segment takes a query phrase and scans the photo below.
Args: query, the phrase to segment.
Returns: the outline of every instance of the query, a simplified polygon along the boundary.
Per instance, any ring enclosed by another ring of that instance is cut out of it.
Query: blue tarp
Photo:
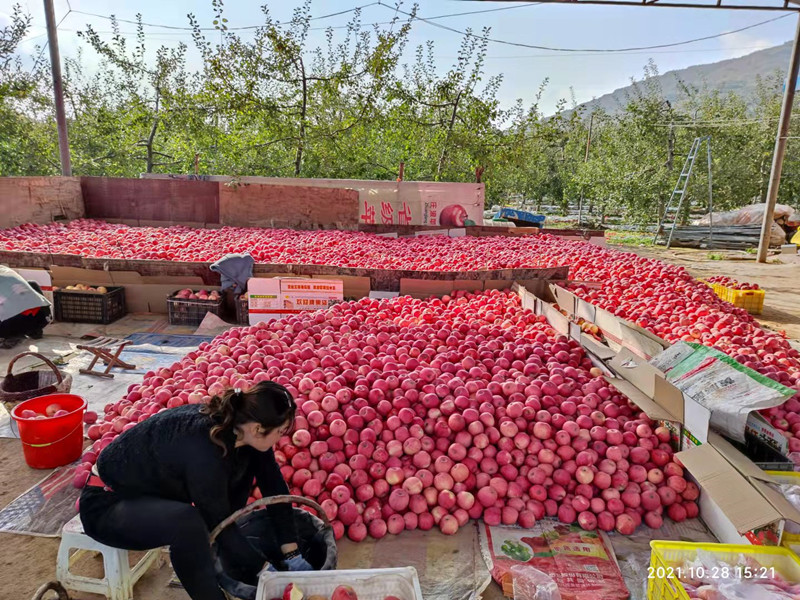
[[[127,336],[126,339],[131,340],[133,344],[138,345],[149,344],[154,346],[171,347],[198,347],[201,343],[210,341],[214,338],[212,336],[192,335],[166,334],[162,333],[134,333]]]
[[[543,215],[538,215],[522,210],[503,207],[494,215],[494,219],[506,219],[523,221],[540,226],[544,223],[546,217]]]

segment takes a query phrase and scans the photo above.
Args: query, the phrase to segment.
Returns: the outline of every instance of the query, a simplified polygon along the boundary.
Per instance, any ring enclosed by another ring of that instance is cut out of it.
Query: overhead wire
[[[678,50],[644,51],[622,52],[617,55],[639,55],[691,53],[706,52],[728,52],[732,50],[763,50],[775,47],[773,46],[765,46],[760,46],[735,47],[715,48],[690,49]],[[486,59],[501,60],[551,58],[566,58],[577,57],[598,56],[598,53],[572,53],[562,54],[538,54],[516,55],[501,55],[487,56]],[[439,55],[440,58],[458,58],[455,56],[449,56]]]
[[[434,22],[427,18],[414,15],[388,5],[380,0],[376,0],[379,5],[426,23],[438,28],[464,36],[499,44],[526,48],[559,52],[610,53],[626,52],[674,47],[704,41],[738,33],[792,16],[791,14],[782,15],[764,21],[721,33],[678,42],[625,48],[563,48],[524,43],[494,38],[484,35],[476,34],[466,30],[461,30]]]
[[[443,14],[425,17],[406,12],[397,7],[388,5],[381,0],[375,1],[348,9],[309,18],[309,21],[322,20],[350,13],[374,6],[382,6],[392,11],[444,30],[464,36],[488,41],[497,44],[563,53],[584,53],[590,55],[602,53],[630,53],[676,47],[736,34],[786,18],[791,15],[782,15],[733,30],[677,42],[625,48],[564,48],[532,44],[495,38],[452,27],[434,22],[438,20],[476,14],[496,12],[541,5],[543,2],[522,3],[511,6]],[[142,22],[142,26],[173,30],[177,33],[164,32],[160,35],[187,35],[193,31],[193,27],[147,22]],[[64,18],[72,12],[97,18],[138,25],[138,21],[73,9],[70,7]],[[495,57],[504,59],[521,58],[548,58],[560,55],[529,55],[523,56]],[[227,31],[254,30],[262,25],[227,27]],[[309,28],[313,30],[339,29],[349,27],[349,25]],[[370,23],[370,26],[391,24],[392,21]],[[203,27],[200,31],[216,31],[216,27]],[[290,24],[287,22],[277,22],[279,26]],[[126,32],[122,35],[134,35]]]
[[[31,69],[30,74],[33,74],[37,66],[43,55],[44,51],[48,48],[49,44],[49,38],[42,47]],[[56,31],[58,31],[59,27],[70,14],[74,12],[68,0],[67,0],[68,10],[62,18],[58,22],[55,27]],[[47,33],[43,34],[47,36]]]
[[[336,12],[309,18],[309,21],[321,20],[338,16],[380,4],[380,2],[377,1]],[[139,21],[77,10],[74,13],[125,23],[139,25]],[[187,26],[179,26],[162,24],[156,23],[142,22],[143,26],[173,30],[193,31],[194,28]],[[227,31],[248,30],[258,29],[261,25],[227,27]],[[201,27],[200,31],[216,31],[218,27]],[[280,25],[285,23],[276,23]]]
[[[517,9],[541,5],[542,1],[523,4],[517,4],[510,6],[431,16],[425,18],[429,20],[434,20]],[[346,14],[382,4],[376,1],[371,3],[324,15],[309,18],[309,21],[321,20]],[[182,31],[173,35],[186,35],[181,32],[191,32],[195,30],[191,27],[167,25],[163,24],[142,22],[142,26]],[[115,19],[120,22],[138,25],[138,21],[119,18],[112,16],[75,10],[77,14],[110,20]],[[227,27],[227,31],[248,30],[258,29],[261,25]],[[309,29],[313,30],[342,29],[350,25],[339,25],[314,28]],[[392,24],[392,20],[368,24],[372,26]],[[200,31],[215,31],[217,27],[201,27]],[[277,22],[275,25],[282,26],[290,24],[290,22]]]
[[[762,45],[758,46],[742,46],[719,48],[709,48],[674,50],[646,51],[619,51],[618,55],[667,54],[714,52],[728,52],[734,50],[763,50],[775,47],[771,45],[767,46]],[[586,53],[572,53],[504,55],[487,55],[486,60],[505,60],[559,58],[597,56],[597,52],[588,52]],[[168,38],[162,36],[191,36],[193,32],[186,30],[178,32],[144,32],[144,36],[149,39],[163,41],[173,41],[177,38]],[[97,34],[115,34],[132,37],[140,35],[140,32],[132,31],[117,32],[109,30],[97,30]],[[348,25],[310,28],[311,31],[348,28]],[[391,20],[366,24],[370,26],[392,24]],[[59,28],[59,32],[79,32],[81,29],[65,28]],[[30,41],[47,35],[47,32],[24,39]],[[449,59],[458,57],[454,55],[436,55],[440,58]],[[533,6],[525,4],[523,6]]]

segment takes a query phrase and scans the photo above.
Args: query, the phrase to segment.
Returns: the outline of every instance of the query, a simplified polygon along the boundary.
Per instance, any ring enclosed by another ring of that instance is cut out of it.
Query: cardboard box
[[[307,296],[312,296],[316,295],[323,296],[334,295],[343,296],[343,283],[340,279],[322,278],[302,278],[282,277],[280,280],[280,290],[282,295]]]
[[[342,302],[342,295],[312,295],[297,293],[283,294],[282,292],[280,299],[283,311],[288,314],[295,314],[300,312],[322,310],[329,308],[333,304]]]
[[[652,419],[672,432],[672,445],[675,450],[680,449],[684,423],[688,414],[696,428],[703,432],[703,440],[708,428],[708,411],[684,395],[664,378],[663,373],[648,364],[643,348],[663,350],[662,344],[654,341],[660,339],[648,332],[640,333],[637,326],[630,324],[590,304],[559,285],[550,284],[533,295],[527,289],[519,292],[523,299],[523,306],[532,305],[536,313],[543,315],[554,329],[580,343],[593,363],[604,372],[604,378],[626,396]],[[561,312],[559,307],[575,317],[590,321],[603,313],[609,315],[607,325],[617,331],[620,341],[626,340],[629,345],[616,344],[612,347],[581,331],[580,326],[573,322]]]
[[[618,350],[625,347],[642,357],[648,359],[652,358],[671,346],[671,344],[649,331],[631,322],[621,318],[601,308],[595,306],[571,292],[561,285],[551,284],[552,292],[559,306],[575,317],[579,317],[598,326],[607,340],[611,349]]]
[[[53,286],[63,287],[80,283],[94,286],[103,285],[121,286],[125,287],[126,307],[130,313],[144,313],[167,314],[168,310],[166,299],[178,289],[185,288],[213,290],[219,288],[203,284],[202,278],[195,276],[143,276],[133,271],[116,271],[70,267],[63,267],[55,265],[49,267]]]
[[[788,456],[789,452],[788,445],[788,439],[779,432],[781,431],[769,424],[758,412],[753,412],[748,417],[746,425],[746,432],[754,436],[774,449],[784,456]]]
[[[612,375],[605,362],[617,354],[614,351],[592,336],[585,334],[576,324],[571,322],[559,309],[554,302],[555,298],[546,282],[538,281],[523,283],[515,282],[512,288],[521,298],[523,308],[532,311],[536,314],[544,316],[550,326],[557,332],[571,337],[581,345],[594,366],[600,369],[606,374]],[[536,293],[530,291],[536,289]]]
[[[51,274],[47,270],[41,269],[32,269],[18,268],[13,270],[15,271],[28,281],[36,282],[40,287],[45,298],[52,304],[54,303],[53,292],[53,286]]]
[[[665,379],[663,374],[624,346],[607,364],[617,377],[604,376],[605,380],[625,395],[649,417],[660,425],[668,428],[672,435],[671,444],[675,450],[680,449],[683,427],[687,410],[687,403],[692,403],[684,394]]]
[[[422,299],[432,296],[441,296],[450,294],[454,289],[453,281],[441,280],[423,280],[408,278],[401,278],[400,283],[400,295],[409,295],[415,298]]]
[[[652,419],[671,430],[673,448],[686,448],[677,455],[687,469],[688,477],[695,479],[702,491],[699,501],[701,516],[720,541],[728,543],[759,543],[778,544],[786,521],[800,520],[800,513],[779,494],[767,486],[768,478],[761,469],[722,437],[709,430],[711,412],[687,396],[665,378],[664,373],[648,363],[647,355],[665,347],[657,338],[604,311],[556,289],[534,295],[523,288],[520,292],[524,306],[533,304],[538,314],[543,314],[554,329],[569,328],[570,323],[551,301],[559,298],[585,319],[594,311],[597,324],[617,332],[619,342],[614,350],[586,335],[578,340],[590,356],[594,353],[602,356],[609,371],[604,378],[618,389]]]
[[[738,363],[723,353],[701,345],[679,342],[650,362],[652,366],[664,373],[668,380],[699,404],[710,409],[711,421],[716,430],[742,444],[749,444],[747,437],[754,437],[762,444],[766,444],[784,456],[788,456],[788,441],[758,414],[757,410],[779,405],[795,391],[768,379]],[[703,431],[694,423],[690,428],[697,438],[701,438]],[[755,454],[753,458],[763,460]]]
[[[722,437],[712,432],[708,438],[708,443],[677,453],[677,457],[696,481],[701,490],[699,502],[700,514],[706,524],[722,543],[766,545],[779,545],[786,521],[800,523],[800,513],[783,496],[767,484],[776,482]]]
[[[400,295],[409,295],[415,298],[424,299],[433,296],[442,296],[451,294],[455,291],[462,290],[476,292],[492,289],[506,289],[514,287],[514,282],[509,280],[438,280],[432,279],[428,280],[409,278],[400,278]]]
[[[348,276],[344,275],[333,277],[329,275],[312,275],[312,279],[336,280],[342,282],[342,292],[345,300],[358,300],[369,296],[371,289],[370,277]]]
[[[369,294],[369,298],[374,299],[391,299],[399,296],[399,292],[385,291],[370,291]]]
[[[701,440],[694,436],[692,432],[688,427],[684,426],[682,429],[682,433],[680,446],[680,450],[687,450],[695,447],[705,443],[705,440]]]

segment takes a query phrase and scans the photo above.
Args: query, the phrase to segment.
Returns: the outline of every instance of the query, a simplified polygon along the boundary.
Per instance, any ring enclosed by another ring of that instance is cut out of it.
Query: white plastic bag
[[[766,206],[765,202],[746,206],[740,209],[730,211],[707,214],[699,219],[693,221],[693,225],[708,226],[712,216],[714,226],[745,225],[758,225],[762,223]],[[776,203],[772,219],[789,221],[800,218],[792,207]],[[777,222],[772,222],[770,230],[770,246],[776,246],[786,243],[786,233]]]
[[[794,600],[796,596],[775,586],[745,581],[737,581],[735,582],[726,582],[719,585],[718,592],[729,600]]]
[[[722,226],[727,225],[756,225],[762,223],[766,207],[766,203],[759,203],[746,206],[736,210],[721,212],[715,212],[710,215],[713,217],[713,224]],[[795,211],[792,207],[776,203],[773,215],[774,220],[785,219],[793,219]],[[709,225],[709,215],[707,214],[692,223],[695,225]]]
[[[793,507],[800,509],[800,485],[788,484],[782,484],[777,486],[779,490]],[[787,521],[785,527],[786,532],[795,534],[800,533],[800,524],[791,521]]]
[[[511,567],[509,570],[512,575],[514,600],[561,600],[561,595],[555,582],[549,575],[529,565],[517,565]]]

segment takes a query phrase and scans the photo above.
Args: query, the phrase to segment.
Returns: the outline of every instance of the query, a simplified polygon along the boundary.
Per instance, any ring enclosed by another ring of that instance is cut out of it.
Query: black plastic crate
[[[784,456],[778,451],[760,439],[749,433],[745,433],[745,443],[743,443],[727,438],[729,442],[737,448],[759,467],[764,470],[781,471],[790,471],[794,470],[794,464],[788,457]]]
[[[169,321],[170,325],[178,325],[195,326],[200,325],[208,312],[221,317],[223,308],[223,300],[221,297],[217,300],[206,300],[178,298],[173,296],[167,297]]]
[[[55,321],[100,324],[108,324],[117,320],[126,314],[125,294],[124,287],[112,286],[107,288],[107,293],[91,292],[76,290],[53,290]]]
[[[249,296],[247,292],[235,297],[236,317],[236,322],[240,325],[249,325]]]

